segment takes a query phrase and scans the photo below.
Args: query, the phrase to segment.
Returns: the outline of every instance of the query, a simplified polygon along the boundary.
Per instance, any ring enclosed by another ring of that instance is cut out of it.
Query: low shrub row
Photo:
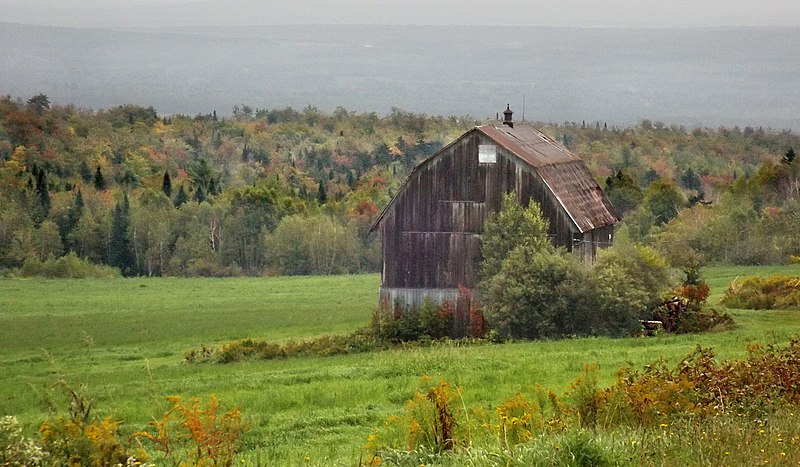
[[[376,336],[371,328],[364,328],[348,334],[322,336],[312,339],[297,341],[292,340],[282,343],[272,343],[260,340],[248,339],[226,343],[219,347],[209,346],[204,344],[187,352],[184,357],[185,363],[201,363],[206,362],[229,363],[251,360],[267,360],[313,356],[329,356],[369,352],[397,348],[425,347],[438,345],[459,347],[485,344],[490,342],[482,339],[451,339],[446,337],[438,339],[424,338],[407,342],[395,342]]]
[[[83,259],[77,256],[73,251],[66,255],[58,258],[50,257],[42,261],[35,257],[29,257],[18,270],[11,271],[9,275],[15,276],[26,277],[65,278],[75,279],[90,278],[101,278],[118,277],[121,275],[119,269],[109,266],[95,264],[88,260]]]
[[[800,308],[800,276],[775,275],[769,278],[763,278],[759,276],[755,276],[733,281],[726,291],[721,303],[729,308],[750,309],[793,309]]]

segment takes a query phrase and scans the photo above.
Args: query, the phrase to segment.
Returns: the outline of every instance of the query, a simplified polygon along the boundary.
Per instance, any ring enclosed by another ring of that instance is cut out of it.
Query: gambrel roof
[[[577,229],[582,233],[617,223],[619,218],[608,200],[582,160],[573,154],[565,147],[539,131],[530,124],[517,124],[511,126],[498,123],[478,126],[470,130],[434,155],[417,165],[398,193],[381,213],[373,225],[372,230],[376,229],[385,215],[405,189],[414,174],[452,146],[475,132],[480,132],[507,152],[523,162],[538,174],[572,221]]]

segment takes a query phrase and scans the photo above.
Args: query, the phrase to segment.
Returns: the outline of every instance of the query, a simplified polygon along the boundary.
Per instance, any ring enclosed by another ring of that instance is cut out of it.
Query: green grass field
[[[744,356],[747,342],[785,342],[788,337],[800,335],[800,312],[731,311],[739,326],[730,331],[698,335],[616,339],[601,338],[488,345],[462,348],[444,346],[394,350],[367,354],[223,364],[207,363],[190,365],[183,362],[184,353],[203,344],[217,344],[246,337],[279,341],[350,331],[368,323],[377,298],[378,275],[360,276],[216,279],[0,280],[0,362],[0,415],[16,414],[31,433],[49,413],[49,401],[60,400],[55,384],[62,375],[73,386],[84,385],[96,404],[96,414],[122,419],[125,434],[144,428],[147,422],[164,412],[166,395],[206,397],[213,393],[228,407],[239,406],[250,428],[246,438],[245,460],[270,464],[303,464],[306,456],[318,463],[356,465],[368,435],[389,416],[399,412],[424,375],[450,380],[464,389],[465,405],[492,408],[502,400],[537,383],[562,394],[588,363],[597,363],[601,385],[611,383],[616,369],[628,365],[641,366],[662,357],[675,363],[698,344],[714,348],[723,359]],[[800,266],[760,268],[710,268],[704,272],[712,288],[712,300],[718,300],[732,279],[753,274],[767,275],[777,272],[800,275]]]

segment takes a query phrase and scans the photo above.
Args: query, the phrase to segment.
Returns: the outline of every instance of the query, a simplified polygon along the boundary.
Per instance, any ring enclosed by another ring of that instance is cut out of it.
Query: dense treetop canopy
[[[368,225],[398,189],[412,167],[477,123],[469,118],[425,116],[396,109],[389,114],[357,113],[341,108],[327,114],[311,106],[301,109],[261,109],[242,104],[234,109],[232,118],[218,118],[215,112],[198,115],[159,115],[155,109],[131,104],[97,111],[53,104],[42,94],[25,99],[0,97],[0,270],[12,271],[72,253],[87,263],[115,265],[127,274],[160,275],[207,275],[350,272],[376,270],[380,263],[379,247],[368,234]],[[668,249],[687,248],[705,261],[754,263],[787,260],[800,254],[798,194],[798,165],[793,148],[800,148],[800,138],[790,133],[755,128],[691,129],[644,120],[635,128],[620,129],[596,122],[541,124],[539,128],[583,158],[624,218],[623,225],[632,239]],[[332,268],[329,258],[289,258],[285,251],[311,239],[286,234],[291,227],[330,230],[319,238],[332,243],[314,254],[331,254],[343,262]],[[738,245],[744,231],[750,240]],[[288,264],[325,265],[292,267]]]

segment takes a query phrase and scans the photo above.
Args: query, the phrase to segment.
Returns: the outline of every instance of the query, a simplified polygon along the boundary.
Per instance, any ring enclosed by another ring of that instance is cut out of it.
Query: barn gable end
[[[480,238],[487,215],[499,210],[504,193],[515,193],[519,202],[526,206],[530,199],[537,200],[550,224],[549,235],[553,243],[593,261],[598,248],[610,245],[617,215],[582,161],[567,150],[529,125],[518,124],[514,127],[506,125],[484,125],[472,129],[415,168],[399,192],[380,215],[372,229],[380,228],[383,253],[383,264],[380,296],[382,306],[412,306],[421,304],[426,298],[439,303],[449,299],[452,303],[463,301],[463,288],[471,289],[477,286],[480,260]]]

